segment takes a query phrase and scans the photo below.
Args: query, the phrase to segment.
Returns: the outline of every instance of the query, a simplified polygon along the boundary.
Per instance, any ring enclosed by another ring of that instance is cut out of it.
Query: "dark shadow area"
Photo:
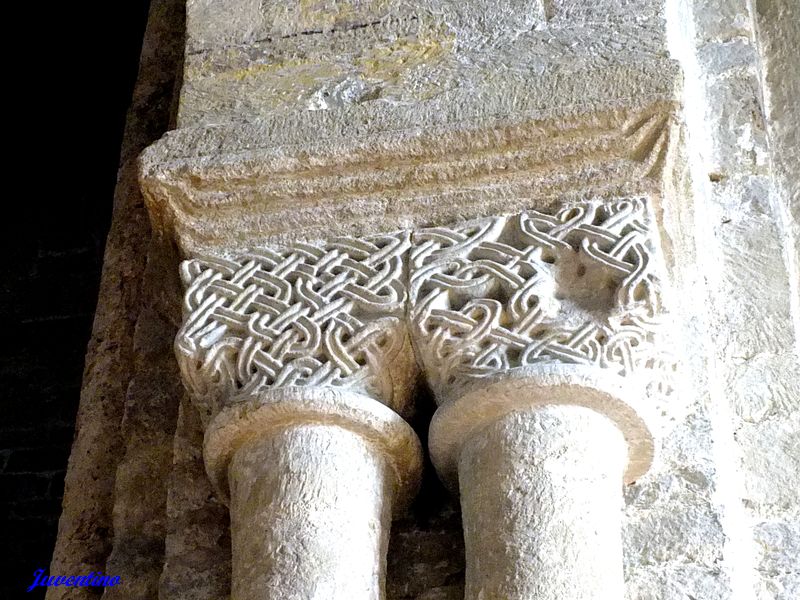
[[[463,598],[464,569],[465,563],[463,535],[459,502],[442,485],[431,462],[427,449],[428,429],[436,407],[432,394],[426,387],[420,386],[415,399],[416,412],[410,422],[422,443],[425,454],[424,473],[419,493],[413,503],[407,516],[394,522],[391,531],[387,561],[387,597],[399,599],[414,599],[427,591],[438,594],[437,598]]]
[[[27,41],[18,48],[11,78],[17,109],[10,118],[18,136],[5,148],[13,153],[12,166],[6,171],[5,204],[21,208],[21,216],[4,219],[2,276],[0,280],[0,318],[5,339],[0,354],[0,524],[3,546],[0,598],[44,598],[43,587],[25,594],[36,569],[49,567],[61,506],[64,476],[72,442],[86,347],[90,334],[97,297],[105,239],[110,224],[114,186],[126,112],[130,102],[149,4],[148,0],[135,0],[127,2],[31,4],[27,14],[9,18],[8,25],[24,28]]]

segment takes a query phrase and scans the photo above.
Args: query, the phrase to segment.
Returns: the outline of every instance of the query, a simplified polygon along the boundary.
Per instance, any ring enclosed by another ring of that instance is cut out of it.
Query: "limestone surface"
[[[114,599],[206,599],[260,597],[383,597],[389,600],[434,600],[575,597],[644,600],[792,600],[800,594],[800,387],[800,280],[798,244],[797,12],[791,0],[601,0],[284,2],[188,0],[154,3],[118,198],[52,572],[113,570],[129,583],[107,591]],[[134,184],[133,156],[168,127],[136,119],[168,112],[172,73],[156,52],[182,46],[186,52],[173,129],[141,154],[138,176],[151,227]],[[335,590],[313,591],[326,574],[343,573],[349,556],[353,575]],[[86,592],[53,588],[47,597],[87,597]],[[185,40],[174,14],[186,7]],[[419,439],[436,465],[421,461]],[[419,369],[432,389],[417,387]],[[437,469],[461,501],[439,483]]]

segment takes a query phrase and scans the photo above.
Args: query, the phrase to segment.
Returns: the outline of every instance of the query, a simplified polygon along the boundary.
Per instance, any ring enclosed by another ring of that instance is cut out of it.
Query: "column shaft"
[[[336,425],[303,424],[272,431],[245,443],[236,451],[229,468],[233,565],[233,600],[277,599],[296,600],[376,600],[384,597],[385,559],[391,520],[393,477],[388,461],[360,436]]]
[[[621,600],[624,596],[621,541],[622,475],[627,459],[626,443],[617,426],[601,415],[585,407],[550,405],[507,414],[476,433],[464,443],[458,465],[467,559],[466,600]]]

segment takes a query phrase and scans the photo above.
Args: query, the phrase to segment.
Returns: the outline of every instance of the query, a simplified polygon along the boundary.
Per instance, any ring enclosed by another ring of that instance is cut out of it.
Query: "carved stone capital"
[[[420,364],[439,404],[430,426],[429,443],[433,462],[445,482],[461,491],[468,559],[468,597],[478,597],[488,588],[497,597],[527,599],[544,578],[557,598],[574,578],[586,589],[622,590],[619,532],[620,480],[633,481],[647,471],[654,455],[648,407],[656,394],[669,393],[672,360],[665,350],[665,268],[647,194],[547,204],[542,201],[526,211],[446,226],[379,235],[256,247],[240,254],[196,257],[181,265],[186,290],[184,323],[175,342],[183,377],[205,424],[204,458],[211,481],[231,506],[235,595],[251,599],[284,587],[294,572],[271,548],[314,548],[296,585],[301,599],[323,581],[333,582],[329,597],[350,598],[355,588],[381,589],[373,576],[381,571],[391,514],[411,501],[422,471],[419,440],[405,421]],[[578,555],[597,538],[611,550],[601,568],[577,568],[567,577],[556,566],[507,586],[523,557],[532,552],[543,561],[555,550],[540,540],[560,537],[563,530],[572,531],[561,551]],[[326,565],[323,557],[348,553],[348,546],[364,548],[363,568],[356,577],[345,560]],[[499,517],[483,506],[500,507],[516,489],[515,521],[493,528]],[[555,507],[564,507],[592,517],[567,526]],[[540,522],[522,509],[531,502],[553,518]],[[251,555],[265,556],[257,565],[246,559]]]
[[[404,256],[411,244],[407,232],[358,239],[352,238],[333,239],[322,243],[297,243],[281,248],[262,247],[234,257],[201,256],[182,263],[181,272],[185,287],[184,322],[175,341],[176,354],[186,384],[206,426],[205,456],[210,476],[224,498],[227,494],[226,467],[241,442],[257,433],[294,422],[330,422],[358,432],[371,439],[394,460],[401,487],[411,494],[420,466],[418,441],[401,416],[407,413],[417,373],[405,322],[406,293]]]
[[[664,272],[647,197],[631,197],[609,201],[595,200],[563,204],[551,210],[537,210],[479,220],[455,226],[426,229],[415,233],[410,263],[411,330],[425,373],[441,407],[431,426],[431,451],[435,463],[445,478],[454,478],[461,442],[472,432],[508,412],[542,404],[574,404],[594,408],[617,423],[629,442],[630,454],[626,480],[631,481],[646,471],[652,459],[653,443],[646,422],[648,394],[667,388],[671,361],[660,340],[664,324],[663,286]]]

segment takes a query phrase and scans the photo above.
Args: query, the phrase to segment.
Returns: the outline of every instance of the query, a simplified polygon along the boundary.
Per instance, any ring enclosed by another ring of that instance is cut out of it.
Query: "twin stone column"
[[[416,370],[405,320],[407,293],[404,284],[405,256],[410,246],[408,233],[361,240],[334,240],[318,244],[296,244],[282,249],[260,248],[233,260],[209,257],[191,259],[181,266],[186,289],[184,322],[175,344],[184,379],[205,423],[204,457],[208,473],[220,497],[228,500],[231,513],[232,555],[232,598],[240,600],[281,598],[333,600],[382,599],[391,516],[404,510],[414,495],[421,475],[422,453],[418,438],[402,416],[408,413]]]
[[[184,323],[175,343],[183,377],[205,424],[204,456],[210,479],[231,510],[234,599],[384,599],[386,554],[392,517],[404,511],[415,494],[422,467],[422,446],[407,422],[419,371],[440,404],[431,424],[428,446],[438,474],[461,497],[467,557],[466,596],[469,600],[622,599],[623,589],[620,526],[623,481],[633,481],[647,469],[654,449],[644,415],[648,386],[665,359],[658,344],[661,282],[646,199],[579,202],[548,212],[533,211],[433,229],[253,249],[235,257],[195,257],[181,265],[186,290]]]

